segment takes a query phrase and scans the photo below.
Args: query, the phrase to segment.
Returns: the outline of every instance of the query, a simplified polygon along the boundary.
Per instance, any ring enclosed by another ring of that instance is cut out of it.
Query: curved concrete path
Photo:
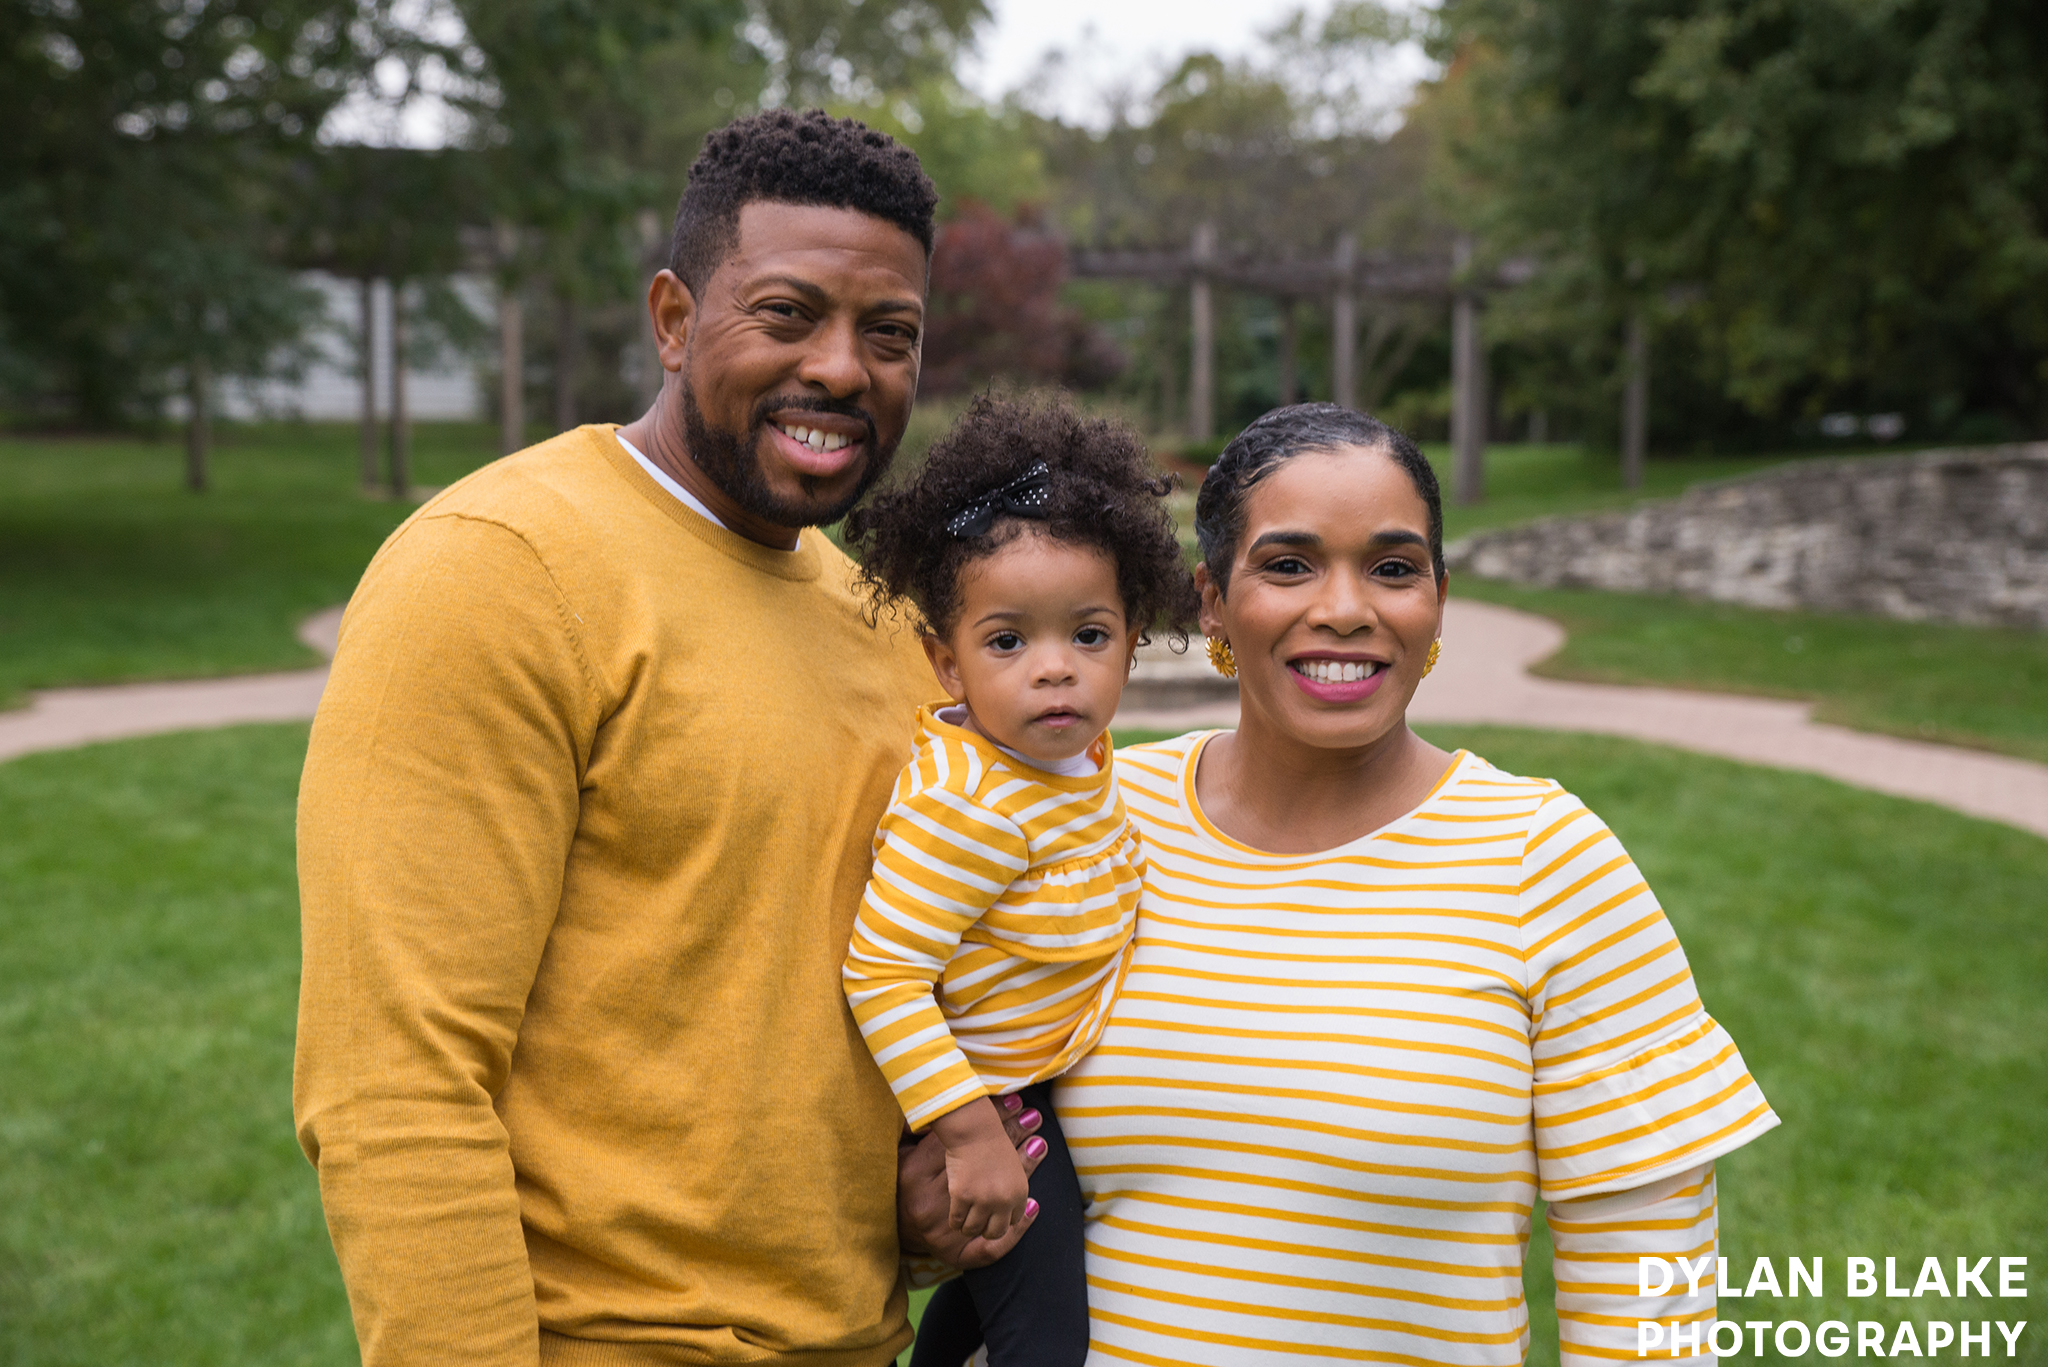
[[[0,713],[0,761],[33,752],[68,748],[95,742],[255,722],[310,720],[316,710],[328,673],[325,665],[300,671],[199,680],[55,689],[35,692],[28,708]],[[342,609],[336,606],[309,617],[296,633],[301,641],[330,658],[336,649]]]
[[[1409,713],[1419,723],[1488,724],[1610,735],[1653,742],[1754,764],[1813,773],[1872,790],[1933,803],[2048,837],[2048,765],[1961,748],[1889,737],[1811,721],[1812,704],[1688,690],[1576,683],[1532,677],[1525,671],[1560,648],[1566,633],[1549,619],[1486,603],[1453,597],[1448,604],[1441,663],[1418,691]],[[1123,711],[1116,719],[1121,726],[1176,731],[1237,722],[1234,697],[1194,707]],[[1176,673],[1193,667],[1198,657],[1192,656],[1155,667]]]
[[[1422,723],[1492,724],[1629,737],[1765,766],[1811,772],[1875,791],[1926,801],[2048,837],[2048,766],[1986,753],[1866,733],[1811,721],[1811,704],[1685,690],[1573,683],[1531,677],[1526,670],[1561,647],[1565,632],[1544,617],[1455,597],[1448,605],[1442,662],[1416,695],[1409,716]],[[0,714],[0,761],[32,752],[163,732],[312,717],[328,670],[318,669],[210,680],[50,690],[37,693],[28,709]],[[1120,726],[1171,731],[1236,724],[1238,707],[1196,649],[1183,656],[1148,649],[1138,675],[1150,697],[1211,697],[1184,707],[1125,707],[1116,718]],[[331,657],[339,634],[340,607],[310,617],[300,628],[299,639]]]

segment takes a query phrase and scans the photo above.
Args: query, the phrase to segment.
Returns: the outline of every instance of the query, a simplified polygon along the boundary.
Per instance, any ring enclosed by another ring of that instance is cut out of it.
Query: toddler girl
[[[1197,600],[1162,498],[1171,483],[1154,475],[1141,442],[1124,428],[1062,408],[980,398],[939,443],[914,481],[879,495],[846,524],[878,606],[909,601],[920,618],[925,649],[950,703],[921,708],[919,738],[876,836],[876,859],[844,967],[844,987],[863,1035],[915,1130],[933,1129],[945,1148],[953,1226],[969,1235],[997,1238],[1035,1206],[1036,1222],[1008,1256],[942,1290],[926,1313],[912,1367],[956,1367],[985,1335],[992,1366],[1081,1363],[1088,1341],[1080,1192],[1050,1101],[1050,1082],[1096,1043],[1129,957],[1143,861],[1111,774],[1108,728],[1146,628],[1163,624],[1182,642]],[[1044,1156],[1028,1180],[992,1099],[1014,1093],[1043,1116]]]

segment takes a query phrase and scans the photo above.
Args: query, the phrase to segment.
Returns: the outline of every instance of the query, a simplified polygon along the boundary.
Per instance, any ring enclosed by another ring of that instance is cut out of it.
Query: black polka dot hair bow
[[[1050,468],[1041,460],[1010,482],[971,501],[948,520],[944,529],[953,537],[965,539],[986,535],[998,517],[1007,515],[1035,519],[1045,519],[1050,498]]]

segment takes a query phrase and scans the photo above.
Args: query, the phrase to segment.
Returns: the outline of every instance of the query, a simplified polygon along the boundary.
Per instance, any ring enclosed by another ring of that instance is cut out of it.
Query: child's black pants
[[[1006,1256],[987,1267],[970,1271],[938,1287],[922,1317],[910,1367],[959,1367],[986,1341],[991,1367],[1080,1367],[1087,1355],[1089,1332],[1083,1248],[1082,1201],[1074,1168],[1052,1105],[1050,1082],[1030,1085],[1019,1093],[1027,1108],[1039,1110],[1044,1122],[1037,1132],[1049,1149],[1030,1178],[1030,1193],[1040,1207],[1032,1227]]]

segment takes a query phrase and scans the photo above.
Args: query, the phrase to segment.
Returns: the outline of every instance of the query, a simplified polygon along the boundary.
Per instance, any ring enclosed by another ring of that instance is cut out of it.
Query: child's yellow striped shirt
[[[875,839],[875,861],[845,962],[844,986],[857,1023],[912,1125],[919,1128],[983,1095],[1001,1095],[1061,1073],[1096,1043],[1127,960],[1142,881],[1142,855],[1118,794],[1107,735],[1101,739],[1098,772],[1070,778],[1030,767],[927,707],[921,709],[917,752],[902,772]]]

